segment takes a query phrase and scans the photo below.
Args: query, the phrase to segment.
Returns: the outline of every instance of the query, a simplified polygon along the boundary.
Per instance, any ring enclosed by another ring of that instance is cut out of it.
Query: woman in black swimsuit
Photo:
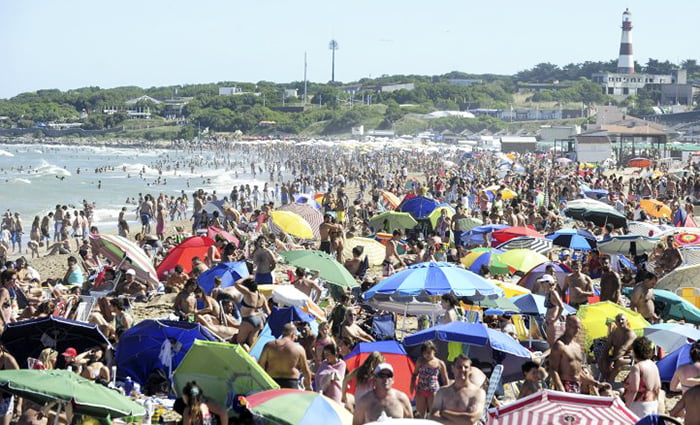
[[[252,346],[259,333],[264,328],[264,318],[263,314],[270,314],[270,309],[264,296],[258,291],[254,276],[251,276],[238,280],[235,284],[236,289],[243,295],[241,302],[241,322],[237,337],[238,344]]]

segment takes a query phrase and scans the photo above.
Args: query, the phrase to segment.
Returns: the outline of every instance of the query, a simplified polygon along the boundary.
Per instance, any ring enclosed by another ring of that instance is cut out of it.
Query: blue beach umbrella
[[[459,321],[432,327],[409,336],[404,339],[404,345],[410,346],[419,345],[426,341],[439,341],[438,351],[447,349],[452,355],[463,344],[461,351],[467,353],[471,359],[490,364],[500,364],[504,365],[503,378],[504,382],[511,382],[522,378],[521,365],[531,359],[531,352],[521,345],[514,339],[501,331],[490,329],[481,323],[470,323]]]
[[[410,214],[416,219],[424,219],[428,217],[432,211],[436,209],[440,205],[439,202],[433,199],[424,197],[413,197],[406,200],[399,206],[399,210]]]
[[[520,310],[521,314],[543,316],[546,314],[547,309],[544,305],[545,297],[537,294],[524,294],[509,298]],[[576,314],[576,309],[564,303],[564,314],[569,315]]]
[[[376,294],[390,295],[397,297],[439,296],[448,293],[453,293],[459,297],[467,297],[477,300],[483,298],[493,298],[505,296],[503,290],[491,282],[472,272],[445,262],[426,262],[413,265],[386,278],[373,287],[363,295],[365,301],[371,298]]]
[[[589,198],[599,200],[608,196],[609,192],[607,190],[603,189],[589,189],[583,191],[584,195]]]
[[[657,362],[656,365],[659,371],[661,380],[663,382],[670,382],[676,370],[682,365],[694,363],[690,357],[690,349],[693,343],[688,343],[669,354]]]
[[[547,235],[545,237],[551,240],[554,245],[576,250],[589,250],[597,246],[597,242],[596,237],[586,230],[569,228],[567,229],[561,229]]]
[[[207,294],[211,294],[214,287],[214,280],[216,277],[220,277],[222,281],[221,288],[233,286],[236,281],[249,275],[248,269],[244,261],[235,262],[220,263],[204,272],[197,278],[198,285],[202,287]]]
[[[489,224],[475,227],[462,235],[462,243],[480,243],[484,241],[483,236],[486,233],[492,233],[495,231],[511,227],[513,226],[502,224]]]

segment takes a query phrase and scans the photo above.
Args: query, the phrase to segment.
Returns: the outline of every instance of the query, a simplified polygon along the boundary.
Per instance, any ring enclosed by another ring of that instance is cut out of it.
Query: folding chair
[[[504,368],[502,364],[497,364],[494,368],[491,374],[489,381],[488,388],[486,394],[485,405],[482,420],[485,424],[487,418],[488,410],[490,406],[496,391],[500,383],[503,371]]]
[[[81,300],[78,305],[76,309],[74,320],[84,322],[88,322],[89,317],[97,301],[97,297],[89,296],[81,296]]]
[[[392,340],[396,338],[396,327],[393,316],[390,312],[386,314],[377,314],[372,316],[372,321],[371,332],[377,341],[388,340]]]

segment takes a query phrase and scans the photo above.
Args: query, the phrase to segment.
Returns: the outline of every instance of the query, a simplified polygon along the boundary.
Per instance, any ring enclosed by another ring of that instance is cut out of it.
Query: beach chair
[[[97,302],[97,297],[89,296],[81,296],[80,299],[81,299],[76,309],[74,320],[84,322],[88,322],[89,317],[94,307]]]
[[[394,340],[396,337],[396,326],[393,315],[390,313],[385,314],[376,314],[372,316],[371,332],[377,341],[388,340]]]
[[[494,368],[491,374],[488,385],[485,402],[483,415],[481,420],[485,423],[490,405],[497,390],[500,383],[504,367],[500,363],[494,367]]]
[[[695,287],[680,287],[675,290],[675,294],[686,300],[696,307],[700,307],[700,289]]]

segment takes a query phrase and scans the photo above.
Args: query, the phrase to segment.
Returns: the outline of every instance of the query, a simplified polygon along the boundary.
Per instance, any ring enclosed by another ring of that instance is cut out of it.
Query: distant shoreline
[[[154,141],[126,139],[113,139],[89,140],[82,138],[73,138],[69,139],[57,138],[43,138],[39,139],[35,138],[13,137],[2,137],[0,140],[0,145],[53,145],[58,146],[62,145],[77,146],[121,147],[148,148],[155,148],[164,149],[176,147],[172,141]]]

